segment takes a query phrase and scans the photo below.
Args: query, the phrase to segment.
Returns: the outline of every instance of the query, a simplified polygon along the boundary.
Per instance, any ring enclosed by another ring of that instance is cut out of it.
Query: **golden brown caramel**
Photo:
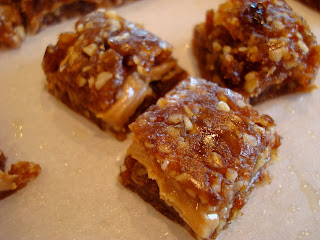
[[[162,96],[178,82],[185,73],[171,56],[172,50],[169,44],[143,29],[113,13],[99,10],[80,19],[75,26],[76,32],[70,33],[62,33],[56,45],[50,45],[46,51],[43,62],[43,68],[46,73],[49,91],[70,107],[95,122],[103,129],[109,129],[116,133],[119,139],[123,139],[127,130],[127,124],[157,99]]]
[[[169,207],[167,211],[163,208],[162,200],[169,206],[173,206],[175,210],[198,237],[205,239],[212,239],[225,227],[227,222],[233,218],[245,203],[253,183],[258,179],[261,172],[272,156],[274,156],[280,144],[280,138],[274,130],[274,123],[271,117],[259,113],[249,105],[245,103],[242,96],[228,89],[218,87],[218,85],[201,79],[189,78],[183,81],[140,116],[129,126],[133,133],[133,142],[128,151],[128,156],[121,170],[122,183],[130,189],[138,193],[145,200],[151,203],[157,209],[167,215],[172,212]],[[146,193],[152,184],[158,184],[161,208],[156,201],[156,194],[150,192],[150,196]],[[131,169],[130,165],[136,165],[135,160],[142,166]],[[172,219],[172,213],[168,216]],[[173,219],[179,222],[179,218]]]
[[[216,12],[212,10],[207,12],[206,21],[195,27],[193,44],[195,53],[203,76],[208,80],[213,81],[237,91],[249,98],[252,103],[284,93],[298,91],[309,90],[313,87],[313,83],[320,65],[320,47],[306,22],[298,15],[282,0],[265,0],[261,1],[245,0],[230,0],[222,4]]]

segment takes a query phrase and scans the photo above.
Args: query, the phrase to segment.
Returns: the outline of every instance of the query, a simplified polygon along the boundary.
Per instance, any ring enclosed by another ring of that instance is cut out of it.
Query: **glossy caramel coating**
[[[170,45],[153,34],[134,24],[122,18],[113,12],[107,12],[103,10],[98,10],[80,19],[75,26],[76,32],[62,33],[56,45],[48,45],[43,62],[43,68],[47,78],[49,91],[73,109],[95,122],[103,129],[110,129],[115,132],[122,139],[127,130],[126,125],[139,113],[174,86],[180,79],[180,75],[186,75],[171,56],[172,50]],[[120,110],[124,113],[119,114]]]
[[[273,129],[274,123],[271,117],[259,114],[252,106],[245,104],[242,96],[228,89],[221,88],[216,84],[199,79],[189,78],[179,84],[163,98],[159,99],[156,105],[140,116],[130,126],[136,140],[143,146],[146,153],[155,163],[160,165],[166,177],[175,179],[179,182],[182,188],[193,193],[203,202],[216,207],[224,206],[233,201],[237,192],[245,192],[252,180],[257,174],[255,167],[266,151],[270,153],[265,154],[264,164],[268,162],[271,156],[270,152],[276,151],[280,144],[280,139]]]
[[[297,14],[282,0],[228,0],[215,11],[211,10],[207,12],[205,23],[198,24],[195,29],[193,43],[194,51],[198,61],[202,76],[211,81],[218,82],[221,86],[226,86],[241,93],[253,103],[284,93],[298,91],[309,90],[313,87],[313,83],[320,65],[320,47],[305,20]]]

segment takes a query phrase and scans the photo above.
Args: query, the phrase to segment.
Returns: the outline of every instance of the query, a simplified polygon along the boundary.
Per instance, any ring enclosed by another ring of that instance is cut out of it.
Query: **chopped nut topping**
[[[248,144],[253,147],[257,146],[257,139],[253,136],[246,133],[244,133],[243,136],[244,141]]]
[[[136,65],[140,65],[140,63],[141,63],[139,58],[137,56],[133,56],[133,61]]]
[[[162,170],[164,170],[164,172],[167,168],[170,162],[167,160],[165,160],[161,165]]]
[[[226,124],[227,128],[231,130],[232,131],[233,131],[237,130],[237,126],[231,121],[230,121],[226,122]]]
[[[137,70],[140,75],[144,75],[146,73],[145,69],[141,66],[137,66]]]
[[[299,40],[298,43],[298,45],[304,53],[308,53],[309,51],[309,49],[305,43],[301,40]]]
[[[227,103],[223,101],[219,101],[217,104],[218,108],[223,111],[225,112],[229,112],[230,110],[230,108]]]
[[[230,54],[232,50],[230,46],[224,46],[223,48],[223,52],[227,54]]]
[[[237,100],[236,103],[240,108],[246,107],[246,103],[242,100]]]
[[[83,68],[82,71],[83,72],[85,73],[86,72],[90,71],[92,68],[92,66],[87,66]]]
[[[179,129],[174,127],[175,126],[170,125],[172,126],[168,126],[167,129],[167,131],[169,135],[175,137],[179,136]]]
[[[179,148],[183,148],[182,149],[184,148],[186,149],[190,146],[189,145],[188,143],[183,141],[179,141],[178,144]]]
[[[89,87],[90,88],[92,88],[93,84],[94,86],[94,81],[95,81],[94,77],[90,77],[88,81]]]
[[[211,187],[213,191],[219,193],[221,190],[221,180],[218,178],[217,178],[213,185]]]
[[[164,108],[168,103],[164,98],[160,98],[157,102],[157,104],[160,108]]]
[[[165,145],[160,145],[159,147],[159,151],[163,153],[170,153],[171,151],[170,147]]]
[[[83,52],[89,56],[92,57],[90,56],[94,56],[93,55],[97,49],[97,45],[93,43],[83,48]]]
[[[108,72],[104,72],[100,73],[97,77],[97,81],[96,79],[95,86],[98,91],[99,90],[111,79],[112,79],[113,75],[112,73]]]
[[[245,80],[244,88],[245,88],[247,92],[251,93],[257,88],[259,83],[258,81],[257,72],[252,71],[247,74],[246,73]]]
[[[282,22],[278,21],[274,21],[273,24],[278,30],[283,30],[285,27]]]
[[[110,32],[113,33],[120,30],[121,29],[121,25],[119,21],[115,19],[108,19],[108,23],[110,24]]]
[[[237,170],[236,172],[234,169],[228,168],[226,172],[226,179],[229,181],[234,181],[238,176]]]
[[[193,113],[191,109],[186,105],[184,105],[184,108],[187,114],[187,116],[191,118],[194,114]]]
[[[193,125],[189,118],[185,116],[184,115],[183,121],[184,119],[184,124],[187,131],[189,131],[193,130]]]
[[[91,22],[89,22],[85,24],[85,29],[89,29],[94,27],[94,24]]]
[[[148,148],[153,148],[156,146],[154,144],[147,142],[145,142],[144,145]]]
[[[214,51],[220,52],[222,49],[221,45],[217,42],[213,42],[213,47]]]
[[[296,36],[301,40],[303,39],[302,35],[298,32],[296,32]]]
[[[179,123],[182,119],[183,118],[181,114],[173,114],[169,116],[168,121],[175,124]]]
[[[185,173],[183,173],[181,174],[177,176],[176,175],[176,180],[179,181],[184,181],[188,180],[188,175]]]
[[[285,47],[280,47],[282,48],[279,48],[269,51],[269,59],[274,62],[279,62],[282,58],[288,51],[289,50]]]
[[[83,24],[79,24],[77,28],[78,33],[79,32],[82,32],[84,29],[84,25]]]
[[[117,19],[118,17],[117,13],[114,11],[106,11],[105,14],[108,18]]]
[[[239,47],[238,50],[240,52],[245,52],[249,49],[246,47]]]
[[[79,75],[77,78],[77,83],[79,87],[83,87],[87,82],[87,81],[83,76]]]
[[[113,38],[115,41],[121,41],[129,38],[130,36],[131,35],[127,32],[125,33],[124,33],[121,35],[119,35]]]

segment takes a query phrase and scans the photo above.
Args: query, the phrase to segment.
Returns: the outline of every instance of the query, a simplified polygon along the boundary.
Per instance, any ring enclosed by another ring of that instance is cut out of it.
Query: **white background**
[[[33,161],[42,165],[42,171],[39,177],[25,188],[0,202],[0,240],[73,239],[141,239],[192,239],[188,232],[178,225],[165,218],[137,196],[121,186],[118,182],[119,169],[130,141],[119,142],[87,120],[75,113],[59,102],[45,90],[45,76],[40,66],[46,46],[51,43],[56,43],[58,34],[63,31],[72,31],[75,19],[48,28],[37,35],[28,37],[20,49],[0,52],[0,146],[9,159],[8,164],[20,160]],[[271,115],[276,121],[278,131],[283,138],[278,161],[269,168],[273,178],[272,184],[256,189],[251,195],[249,201],[242,211],[243,215],[233,222],[227,230],[220,234],[218,239],[257,240],[294,239],[320,240],[320,138],[320,90],[310,93],[304,93],[290,95],[271,100],[257,106],[260,111]],[[190,44],[194,25],[204,20],[206,10],[217,7],[223,0],[145,0],[118,8],[118,13],[129,20],[144,24],[147,29],[171,43],[175,48],[174,55],[182,66],[194,76],[198,76],[191,51]],[[312,10],[294,1],[287,2],[307,20],[312,30],[320,42],[320,13]],[[316,82],[319,84],[319,74]]]

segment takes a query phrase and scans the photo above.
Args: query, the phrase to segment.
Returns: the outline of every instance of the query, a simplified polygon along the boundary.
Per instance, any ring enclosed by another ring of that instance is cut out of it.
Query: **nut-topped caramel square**
[[[121,182],[128,188],[136,192],[144,199],[165,215],[190,229],[192,233],[201,239],[213,239],[237,213],[245,203],[250,190],[257,179],[263,180],[263,170],[271,158],[275,156],[280,143],[280,138],[275,131],[275,124],[270,116],[258,113],[251,105],[245,103],[243,97],[237,93],[202,79],[188,78],[180,83],[146,112],[140,116],[129,126],[133,133],[131,145],[128,150],[125,162],[121,169]]]
[[[203,77],[210,81],[216,82],[220,85],[230,88],[243,94],[252,104],[285,93],[301,91],[308,91],[314,88],[314,83],[320,63],[320,47],[310,28],[304,19],[292,10],[284,0],[228,0],[215,11],[210,9],[206,15],[205,21],[195,27],[193,43],[193,48]]]
[[[110,12],[100,9],[80,19],[75,26],[76,31],[61,34],[56,45],[48,45],[43,62],[43,66],[47,79],[47,85],[50,92],[70,107],[95,122],[103,129],[108,129],[114,132],[119,139],[123,139],[128,131],[127,126],[135,117],[171,89],[186,73],[178,66],[176,61],[172,56],[172,47],[165,41],[135,24],[122,18],[114,12]]]

